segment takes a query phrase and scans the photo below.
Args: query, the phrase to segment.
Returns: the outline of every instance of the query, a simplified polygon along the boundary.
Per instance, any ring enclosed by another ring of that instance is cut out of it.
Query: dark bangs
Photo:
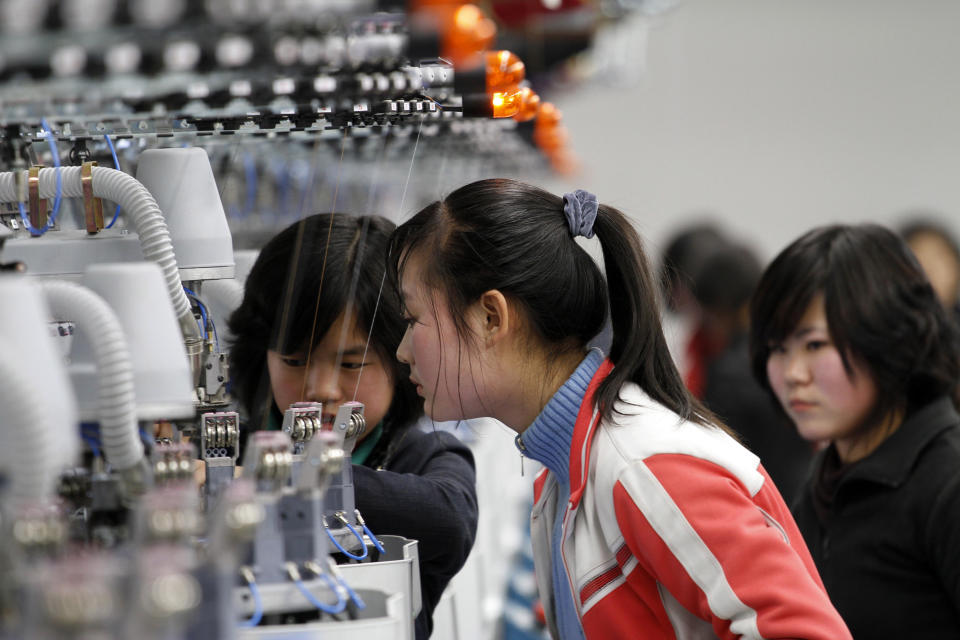
[[[348,230],[340,224],[328,235],[329,223],[322,229],[323,219],[309,218],[299,252],[295,242],[290,257],[276,256],[277,264],[266,267],[276,275],[283,275],[286,284],[271,292],[269,296],[277,299],[277,314],[268,348],[286,355],[298,353],[304,354],[323,338],[340,315],[347,312],[360,331],[368,335],[379,284],[360,277],[365,265],[363,253],[370,250],[365,237],[368,233],[368,224],[351,224]]]
[[[813,299],[824,289],[827,273],[827,251],[813,242],[805,242],[805,235],[779,254],[763,273],[752,297],[750,305],[750,349],[752,370],[756,379],[769,391],[770,389],[766,368],[772,345],[784,341],[795,329],[800,319]]]
[[[370,337],[370,347],[378,354],[394,385],[394,401],[388,413],[390,422],[409,423],[419,415],[419,398],[407,378],[405,368],[394,356],[405,330],[398,298],[393,291],[384,286],[384,259],[393,225],[385,219],[371,216],[317,214],[287,227],[265,245],[246,281],[243,302],[230,318],[230,326],[235,338],[230,352],[231,372],[235,395],[252,418],[264,415],[269,408],[270,388],[266,362],[266,350],[274,350],[284,354],[304,353],[322,339],[339,316],[347,310],[358,329]]]

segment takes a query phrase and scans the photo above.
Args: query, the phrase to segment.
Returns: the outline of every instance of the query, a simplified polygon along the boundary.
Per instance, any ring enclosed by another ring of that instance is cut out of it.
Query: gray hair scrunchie
[[[599,202],[596,195],[582,189],[578,189],[573,192],[564,194],[563,198],[564,204],[563,210],[571,233],[573,237],[582,236],[590,240],[594,235],[593,227],[598,213]]]

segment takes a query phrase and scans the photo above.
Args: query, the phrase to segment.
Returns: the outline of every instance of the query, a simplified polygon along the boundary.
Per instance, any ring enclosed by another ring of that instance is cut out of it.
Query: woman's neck
[[[850,464],[865,458],[875,451],[878,447],[898,429],[904,420],[904,410],[896,410],[887,414],[876,427],[859,430],[848,437],[835,440],[834,444],[839,458],[845,464]]]
[[[576,370],[588,352],[577,349],[541,359],[530,359],[517,363],[515,376],[503,376],[500,409],[495,417],[518,433],[523,433],[541,412],[549,401]]]

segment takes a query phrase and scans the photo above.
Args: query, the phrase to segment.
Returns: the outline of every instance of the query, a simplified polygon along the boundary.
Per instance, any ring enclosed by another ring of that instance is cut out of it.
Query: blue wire
[[[219,339],[217,329],[215,324],[211,319],[210,324],[213,330],[215,341],[216,348],[219,353]]]
[[[196,294],[186,287],[183,287],[184,292],[192,298],[197,304],[201,314],[201,328],[203,332],[203,338],[205,341],[208,337],[207,324],[208,318],[205,306],[203,304],[196,295]]]
[[[362,526],[363,530],[370,538],[378,552],[383,553],[385,552],[383,547],[380,542],[365,523]]]
[[[359,610],[360,609],[364,609],[366,606],[364,601],[360,597],[350,586],[345,579],[341,576],[339,580],[340,583],[344,588]]]
[[[99,423],[94,423],[86,422],[81,424],[81,433],[86,432],[86,434],[94,437],[99,438],[100,436],[100,432]]]
[[[46,120],[42,118],[41,126],[46,134],[46,139],[51,150],[54,166],[57,169],[56,174],[56,192],[53,209],[48,217],[46,224],[40,229],[34,228],[30,222],[22,203],[18,201],[18,208],[21,220],[30,233],[35,236],[40,236],[53,227],[61,205],[62,197],[62,179],[60,171],[61,164],[53,133]]]
[[[209,335],[206,329],[206,326],[208,322],[212,328],[214,335],[217,351],[219,351],[219,338],[215,323],[211,320],[209,320],[209,312],[204,303],[191,291],[188,288],[184,287],[184,291],[194,300],[195,300],[200,310],[202,319],[204,326],[204,339],[206,339]]]
[[[248,619],[240,622],[239,626],[246,628],[256,627],[261,621],[263,616],[263,605],[259,590],[255,582],[250,582],[248,583],[254,602],[254,611],[252,616]]]
[[[47,134],[46,138],[52,154],[54,166],[57,169],[56,174],[56,194],[53,209],[48,224],[51,226],[57,215],[61,206],[62,192],[62,180],[60,170],[61,165],[58,151],[52,130],[46,120],[42,118],[41,125]]]
[[[202,336],[204,341],[206,341],[208,337],[208,333],[206,327],[206,315],[202,307],[200,307],[201,314],[201,318],[198,322],[202,331]]]
[[[116,169],[121,170],[117,154],[113,143],[108,134],[104,136],[110,150]],[[121,209],[120,205],[117,205],[114,215],[106,228],[111,228],[117,220]]]
[[[321,574],[320,578],[324,580],[334,593],[337,594],[338,602],[334,605],[327,605],[321,602],[309,591],[301,580],[295,580],[294,583],[298,589],[311,604],[320,611],[331,614],[337,614],[342,612],[346,607],[346,600],[340,591],[336,582],[326,574]]]
[[[347,551],[335,538],[331,533],[329,528],[325,527],[325,530],[329,538],[337,548],[341,552],[349,558],[357,560],[361,560],[367,557],[369,551],[362,537],[356,529],[347,522],[344,523],[360,541],[363,549],[363,555],[355,555]]]
[[[88,435],[81,435],[82,438],[90,448],[94,456],[98,458],[101,457],[100,452],[99,441],[93,437]]]

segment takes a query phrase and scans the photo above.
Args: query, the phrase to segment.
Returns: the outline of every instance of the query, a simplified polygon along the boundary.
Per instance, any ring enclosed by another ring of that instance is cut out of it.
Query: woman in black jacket
[[[882,226],[827,226],[808,232],[781,252],[763,274],[751,305],[751,349],[754,374],[774,395],[803,438],[825,445],[792,510],[830,596],[855,638],[929,640],[960,637],[960,418],[955,407],[960,364],[960,338],[914,256],[900,238]]]
[[[352,455],[355,503],[372,531],[418,539],[423,610],[415,621],[417,639],[427,638],[432,628],[432,613],[448,582],[463,565],[472,547],[478,522],[473,458],[468,448],[450,433],[421,431],[415,424],[422,416],[422,401],[409,379],[409,374],[394,356],[406,328],[396,294],[383,284],[388,238],[395,225],[380,217],[316,214],[287,227],[264,246],[247,279],[243,301],[228,321],[235,338],[230,350],[231,384],[251,430],[279,428],[287,406],[296,401],[323,402],[323,422],[332,422],[340,404],[354,399],[364,403],[368,428],[359,437]]]

